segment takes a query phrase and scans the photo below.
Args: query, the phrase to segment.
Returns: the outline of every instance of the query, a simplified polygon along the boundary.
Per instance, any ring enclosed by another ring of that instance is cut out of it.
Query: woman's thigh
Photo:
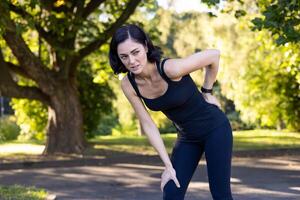
[[[171,159],[174,168],[176,172],[176,175],[181,187],[177,188],[174,182],[170,181],[165,185],[164,190],[164,200],[183,200],[189,183],[200,160],[204,150],[204,146],[199,143],[192,143],[187,142],[177,141],[173,149]]]
[[[232,142],[233,144],[232,130],[228,121],[221,126],[217,128],[213,131],[210,134],[206,139],[205,144],[205,156],[206,160],[209,183],[210,190],[214,199],[222,199],[227,200],[232,199],[231,194],[230,182],[231,172]]]

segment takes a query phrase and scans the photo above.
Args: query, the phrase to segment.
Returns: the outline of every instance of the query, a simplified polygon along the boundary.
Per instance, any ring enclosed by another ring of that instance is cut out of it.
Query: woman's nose
[[[129,64],[133,64],[135,61],[135,59],[133,55],[129,55]]]

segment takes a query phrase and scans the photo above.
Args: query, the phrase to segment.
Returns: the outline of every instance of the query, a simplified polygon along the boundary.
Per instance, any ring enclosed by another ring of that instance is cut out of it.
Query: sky
[[[211,11],[205,5],[201,4],[201,0],[174,0],[174,8],[176,12],[193,11],[204,12]],[[168,7],[168,0],[157,0],[158,4],[163,7],[166,8]]]

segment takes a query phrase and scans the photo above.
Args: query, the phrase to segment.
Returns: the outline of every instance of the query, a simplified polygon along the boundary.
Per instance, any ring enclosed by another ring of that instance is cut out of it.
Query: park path
[[[158,200],[163,198],[159,188],[160,174],[163,168],[161,162],[157,156],[131,155],[123,155],[110,158],[100,157],[83,161],[60,161],[31,164],[28,163],[22,167],[16,164],[8,167],[0,167],[0,184],[4,185],[19,184],[44,188],[57,196],[56,200]],[[244,158],[234,157],[232,164],[232,189],[234,200],[300,200],[300,155],[290,155],[288,156],[248,157]],[[189,187],[185,200],[195,200],[200,199],[211,200],[207,181],[206,166],[205,159],[202,159]]]

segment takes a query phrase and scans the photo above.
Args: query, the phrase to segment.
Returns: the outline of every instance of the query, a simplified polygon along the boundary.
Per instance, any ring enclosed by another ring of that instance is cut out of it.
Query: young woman
[[[230,184],[232,144],[232,132],[230,124],[225,114],[221,111],[219,102],[212,94],[212,88],[218,71],[220,54],[219,50],[205,50],[191,55],[185,58],[167,59],[161,59],[162,54],[159,47],[154,46],[149,38],[141,28],[135,25],[129,24],[121,27],[115,32],[111,40],[109,56],[110,64],[115,74],[124,73],[128,74],[121,80],[121,88],[131,104],[140,122],[142,127],[150,142],[157,151],[165,166],[164,170],[161,177],[161,189],[165,200],[183,200],[189,183],[203,153],[205,152],[210,189],[213,199],[218,200],[232,200]],[[162,111],[174,124],[178,132],[178,137],[170,159],[167,153],[158,129],[145,108],[144,104],[150,109],[156,111]],[[201,68],[206,68],[205,80],[200,92],[193,81],[189,74]]]

